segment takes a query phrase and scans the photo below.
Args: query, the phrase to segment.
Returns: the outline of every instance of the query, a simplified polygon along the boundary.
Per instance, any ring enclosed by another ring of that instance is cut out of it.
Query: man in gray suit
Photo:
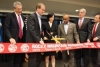
[[[60,42],[63,43],[74,43],[75,42],[80,43],[79,38],[79,36],[76,29],[76,25],[73,23],[69,22],[69,15],[67,14],[66,13],[63,17],[63,23],[58,26],[58,37],[64,38],[67,39]],[[72,50],[65,50],[63,51],[62,52],[62,58],[64,65],[64,67],[75,67],[74,60],[74,51]]]

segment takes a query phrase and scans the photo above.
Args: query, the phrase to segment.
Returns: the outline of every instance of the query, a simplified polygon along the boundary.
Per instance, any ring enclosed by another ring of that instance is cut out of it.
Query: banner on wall
[[[23,53],[36,52],[46,52],[51,51],[64,50],[71,50],[75,49],[88,48],[100,48],[100,42],[90,42],[92,43],[87,43],[73,44],[65,44],[67,43],[62,44],[48,43],[44,44],[46,45],[41,45],[37,43],[18,43],[15,45],[8,43],[0,43],[0,53]]]

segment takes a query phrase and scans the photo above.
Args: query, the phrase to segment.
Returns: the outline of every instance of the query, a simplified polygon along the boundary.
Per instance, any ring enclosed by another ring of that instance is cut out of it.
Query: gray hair
[[[21,2],[17,1],[16,1],[13,3],[13,7],[16,8],[16,5],[22,5]]]
[[[86,9],[82,8],[83,9],[78,10],[83,12],[86,13]]]

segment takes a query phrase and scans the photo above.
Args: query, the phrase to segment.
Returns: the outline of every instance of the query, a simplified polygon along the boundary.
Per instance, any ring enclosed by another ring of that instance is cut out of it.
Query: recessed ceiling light
[[[75,10],[77,12],[80,10]]]

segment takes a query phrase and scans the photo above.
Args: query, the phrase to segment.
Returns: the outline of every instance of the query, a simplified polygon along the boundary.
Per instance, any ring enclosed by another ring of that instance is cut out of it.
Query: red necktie
[[[96,24],[94,24],[92,36],[94,38],[96,31]]]
[[[80,29],[82,25],[82,19],[80,19],[79,26]]]
[[[19,37],[21,40],[22,36],[22,27],[21,20],[20,16],[18,16],[18,20],[19,30]]]

